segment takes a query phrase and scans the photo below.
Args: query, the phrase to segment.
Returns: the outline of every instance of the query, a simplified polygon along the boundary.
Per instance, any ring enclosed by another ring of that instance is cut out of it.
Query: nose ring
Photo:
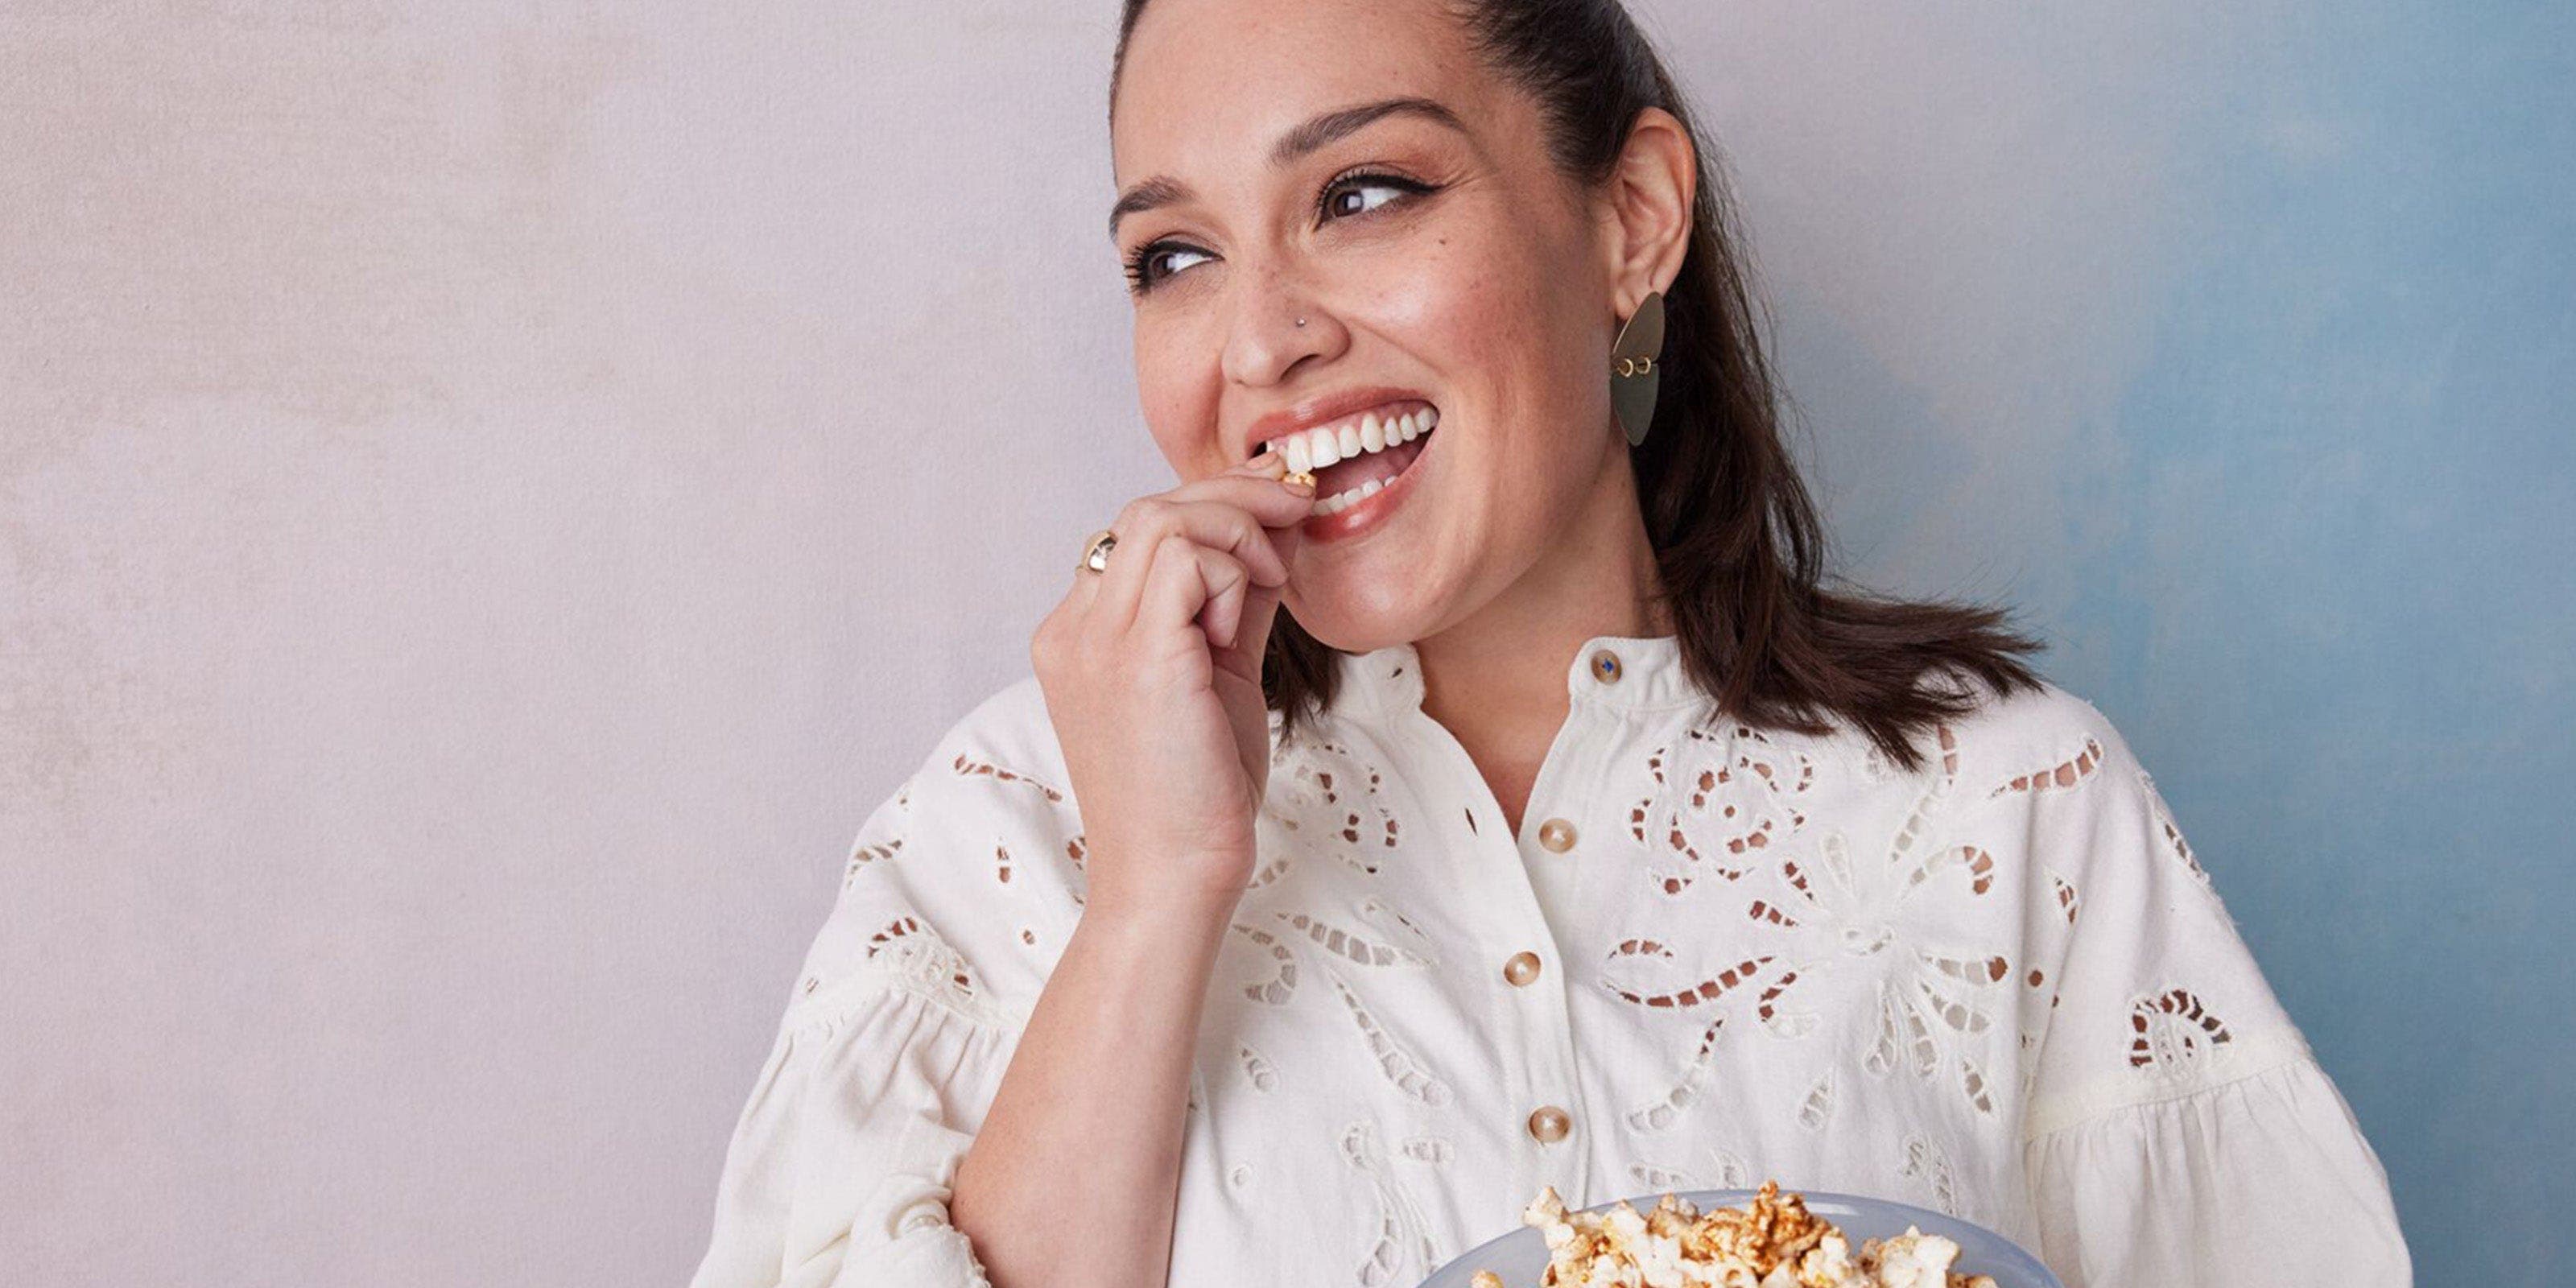
[[[1296,326],[1302,328],[1306,323],[1306,319],[1300,317],[1296,322]]]

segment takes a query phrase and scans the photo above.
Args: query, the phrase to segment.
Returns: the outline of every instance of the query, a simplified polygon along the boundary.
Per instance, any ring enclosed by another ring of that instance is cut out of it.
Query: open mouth
[[[1412,464],[1438,421],[1438,412],[1430,404],[1417,402],[1387,404],[1331,425],[1303,430],[1266,442],[1263,450],[1285,453],[1288,474],[1310,474],[1316,486],[1315,516],[1331,515],[1376,493]]]

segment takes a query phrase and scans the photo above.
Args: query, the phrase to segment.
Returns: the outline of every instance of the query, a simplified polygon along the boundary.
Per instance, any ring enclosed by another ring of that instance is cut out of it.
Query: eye
[[[1368,213],[1385,206],[1431,190],[1429,185],[1388,173],[1372,171],[1357,171],[1338,176],[1326,185],[1319,201],[1319,214],[1327,219]],[[1396,194],[1373,201],[1363,199],[1356,207],[1343,198],[1373,190]]]
[[[1146,243],[1131,254],[1126,261],[1125,271],[1131,293],[1141,295],[1159,285],[1161,281],[1179,270],[1167,268],[1157,272],[1156,266],[1168,255],[1206,255],[1203,251],[1173,240],[1164,239]]]
[[[1436,186],[1383,171],[1359,170],[1337,175],[1320,191],[1316,206],[1319,222],[1371,213],[1436,190]],[[1140,246],[1126,259],[1125,272],[1131,295],[1144,296],[1182,269],[1162,266],[1168,256],[1208,256],[1206,252],[1174,239],[1159,239]],[[1371,190],[1395,194],[1371,200],[1361,195]],[[1360,196],[1355,206],[1346,198]]]

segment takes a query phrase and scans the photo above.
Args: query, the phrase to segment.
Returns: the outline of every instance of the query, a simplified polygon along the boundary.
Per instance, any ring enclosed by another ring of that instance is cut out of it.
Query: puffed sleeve
[[[2375,1288],[2410,1285],[2413,1277],[2383,1168],[2344,1101],[2277,1000],[2147,772],[2108,720],[2081,699],[2062,698],[2055,746],[1995,792],[2024,802],[2031,854],[2047,884],[2034,904],[2042,942],[2055,942],[2056,991],[2038,1040],[2025,1126],[2025,1161],[2045,1260],[2070,1288],[2296,1288],[2300,1285]]]
[[[966,1236],[948,1222],[947,1204],[957,1169],[1003,1079],[1044,967],[1034,945],[1053,941],[1079,911],[1050,851],[1080,853],[1061,789],[1014,769],[1014,737],[993,723],[1011,701],[1006,693],[951,730],[917,772],[866,819],[851,847],[841,891],[805,958],[781,1023],[730,1138],[718,1186],[712,1235],[693,1288],[868,1288],[891,1283],[936,1288],[990,1288]]]

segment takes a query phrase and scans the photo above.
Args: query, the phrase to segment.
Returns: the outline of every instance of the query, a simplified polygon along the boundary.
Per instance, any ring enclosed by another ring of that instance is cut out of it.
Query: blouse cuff
[[[854,1252],[833,1282],[835,1288],[873,1288],[886,1283],[922,1285],[926,1288],[992,1288],[988,1278],[972,1251],[970,1239],[950,1223],[948,1208],[956,1156],[952,1155],[936,1176],[906,1173],[887,1176],[861,1210],[888,1214],[881,1228],[853,1231]]]
[[[2411,1263],[2391,1204],[2385,1171],[2338,1091],[2311,1057],[2300,1055],[2200,1091],[2105,1111],[2033,1138],[2026,1147],[2044,1259],[2070,1288],[2127,1288],[2132,1285],[2190,1284],[2205,1288],[2294,1288],[2298,1285],[2335,1285],[2339,1288],[2405,1288],[2412,1283]]]

